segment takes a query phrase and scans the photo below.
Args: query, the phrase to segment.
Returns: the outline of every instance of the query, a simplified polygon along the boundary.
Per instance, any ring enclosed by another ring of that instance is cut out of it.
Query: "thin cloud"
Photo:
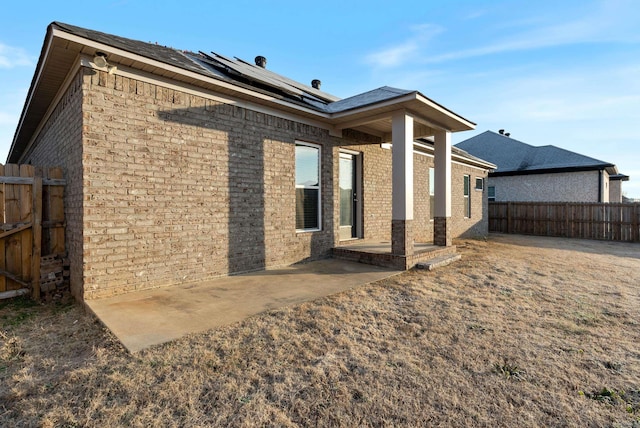
[[[33,64],[31,59],[27,53],[22,49],[13,47],[0,43],[0,68],[11,68],[23,66],[30,66]]]
[[[14,124],[15,122],[15,115],[1,111],[0,112],[0,125],[5,125]]]
[[[425,62],[436,63],[508,52],[528,50],[583,43],[599,43],[606,42],[629,43],[640,43],[640,37],[637,32],[637,26],[640,19],[640,15],[629,2],[604,2],[598,10],[573,21],[556,24],[548,24],[517,33],[508,35],[506,39],[497,41],[484,46],[425,57]]]
[[[410,38],[397,45],[386,48],[379,51],[371,53],[365,57],[365,61],[375,67],[384,68],[396,67],[410,61],[415,61],[415,57],[422,48],[429,43],[429,41],[442,31],[441,27],[429,24],[422,24],[424,25],[415,26],[411,28],[413,34]]]

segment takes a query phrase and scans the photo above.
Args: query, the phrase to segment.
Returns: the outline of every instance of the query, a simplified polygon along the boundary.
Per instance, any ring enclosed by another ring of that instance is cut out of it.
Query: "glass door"
[[[357,238],[358,233],[357,224],[358,203],[357,184],[357,155],[346,153],[340,153],[339,168],[340,213],[340,240]]]

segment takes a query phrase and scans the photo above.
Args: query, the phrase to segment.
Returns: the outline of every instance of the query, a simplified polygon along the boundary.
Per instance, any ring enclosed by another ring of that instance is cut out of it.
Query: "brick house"
[[[628,175],[619,174],[616,165],[551,145],[543,146],[533,146],[512,138],[502,130],[498,132],[486,131],[457,144],[456,147],[494,163],[498,167],[489,173],[488,185],[489,200],[498,201],[532,202],[622,202],[622,182],[630,180]]]
[[[185,52],[55,22],[50,24],[7,162],[64,166],[67,184],[65,196],[67,250],[71,264],[71,290],[78,299],[92,299],[141,289],[205,280],[212,277],[269,268],[331,256],[333,248],[356,242],[390,242],[389,253],[412,262],[419,241],[449,247],[454,236],[487,235],[487,198],[483,183],[493,165],[451,146],[451,133],[473,129],[476,125],[417,92],[384,87],[342,100],[322,91],[318,81],[306,86],[269,71],[262,56],[253,64],[215,54]]]

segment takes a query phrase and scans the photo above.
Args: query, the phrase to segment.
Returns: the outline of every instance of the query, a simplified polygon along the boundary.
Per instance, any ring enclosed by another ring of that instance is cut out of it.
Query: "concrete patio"
[[[116,297],[85,301],[86,306],[110,329],[129,351],[133,353],[148,347],[170,341],[192,333],[200,332],[240,321],[250,316],[272,309],[296,304],[343,291],[357,286],[387,278],[402,271],[341,260],[329,259],[309,263],[241,275],[217,278],[203,283],[168,287],[128,293]]]

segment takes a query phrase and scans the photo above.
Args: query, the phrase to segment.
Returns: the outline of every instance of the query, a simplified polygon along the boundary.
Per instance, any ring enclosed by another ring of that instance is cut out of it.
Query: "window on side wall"
[[[482,191],[484,187],[484,182],[483,178],[476,177],[475,182],[475,190],[479,190]]]
[[[430,215],[430,219],[433,220],[435,216],[435,196],[434,173],[434,168],[429,168],[429,179],[428,177],[429,183],[428,181],[429,189],[429,203]]]
[[[321,150],[320,146],[312,144],[296,142],[295,151],[295,181],[296,203],[296,231],[317,231],[321,229],[321,199],[320,156]]]
[[[464,175],[464,217],[467,218],[471,218],[471,214],[470,191],[470,175]]]
[[[495,195],[495,186],[488,186],[488,200],[489,202],[494,201],[496,200]]]

